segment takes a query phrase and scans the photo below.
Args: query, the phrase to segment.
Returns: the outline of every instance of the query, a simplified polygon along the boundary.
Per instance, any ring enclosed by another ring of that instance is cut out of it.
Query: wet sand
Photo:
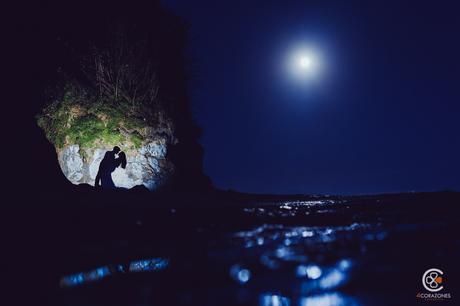
[[[455,303],[460,274],[457,262],[460,257],[459,221],[456,207],[460,204],[459,193],[439,193],[409,194],[354,197],[296,196],[258,196],[227,194],[204,198],[188,197],[149,200],[149,203],[139,203],[140,197],[131,202],[132,197],[121,193],[108,203],[94,202],[84,195],[67,206],[52,196],[47,209],[37,209],[25,220],[27,225],[22,231],[28,238],[22,247],[29,266],[22,280],[32,279],[37,283],[24,287],[24,292],[32,292],[41,304],[58,305],[300,305],[411,305],[428,302],[416,297],[418,293],[428,292],[422,287],[422,274],[429,268],[438,268],[444,271],[444,291],[453,294],[452,300],[436,301],[437,305]]]

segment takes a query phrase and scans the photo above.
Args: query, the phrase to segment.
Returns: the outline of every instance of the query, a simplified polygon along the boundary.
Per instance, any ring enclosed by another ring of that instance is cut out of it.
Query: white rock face
[[[58,156],[60,165],[62,170],[64,174],[72,183],[77,184],[84,177],[83,172],[84,164],[82,159],[79,153],[79,145],[71,145],[64,150],[62,155]]]
[[[131,188],[142,184],[150,190],[154,190],[164,182],[172,169],[172,165],[166,158],[167,148],[166,141],[160,139],[147,143],[138,149],[123,149],[123,145],[120,146],[127,156],[127,165],[125,169],[118,167],[111,175],[116,187]],[[61,169],[68,180],[74,184],[79,184],[86,183],[94,186],[95,180],[99,167],[99,165],[107,151],[112,150],[112,147],[102,148],[81,148],[77,145],[70,145],[58,151],[58,158]]]

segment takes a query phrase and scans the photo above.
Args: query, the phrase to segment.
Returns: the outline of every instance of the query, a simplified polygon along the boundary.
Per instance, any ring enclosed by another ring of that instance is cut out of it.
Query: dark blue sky
[[[191,43],[189,52],[194,77],[190,86],[195,117],[204,130],[201,140],[205,150],[204,162],[205,170],[217,187],[257,193],[307,193],[352,194],[450,189],[460,190],[460,104],[460,21],[455,4],[431,4],[388,2],[318,1],[207,1],[172,0],[164,2],[168,7],[191,22]],[[300,44],[313,45],[321,54],[324,66],[320,79],[300,84],[286,72],[282,59]]]

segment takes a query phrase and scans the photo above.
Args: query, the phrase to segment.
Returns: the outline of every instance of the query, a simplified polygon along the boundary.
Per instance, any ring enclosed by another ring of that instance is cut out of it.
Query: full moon
[[[312,61],[311,57],[307,56],[301,56],[299,62],[300,67],[304,68],[305,69],[309,69],[312,65]]]
[[[324,60],[322,54],[319,49],[312,46],[298,45],[287,51],[286,53],[285,64],[285,68],[287,72],[289,77],[295,81],[299,81],[304,87],[307,81],[310,83],[317,80],[321,77],[323,71],[324,65],[323,66]]]

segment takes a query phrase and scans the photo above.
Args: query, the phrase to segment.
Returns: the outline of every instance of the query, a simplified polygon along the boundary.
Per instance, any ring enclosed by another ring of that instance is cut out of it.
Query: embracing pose
[[[111,176],[112,172],[118,167],[120,166],[125,169],[127,163],[126,156],[124,152],[122,152],[118,146],[115,146],[112,151],[107,151],[104,156],[99,166],[99,169],[95,181],[95,187],[112,188],[116,188]]]

